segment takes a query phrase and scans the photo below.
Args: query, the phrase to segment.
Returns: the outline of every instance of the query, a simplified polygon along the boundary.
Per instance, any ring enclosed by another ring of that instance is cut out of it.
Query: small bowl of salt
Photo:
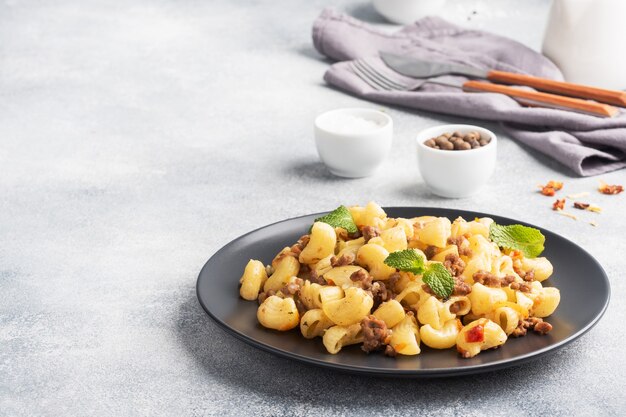
[[[380,167],[386,158],[391,148],[393,132],[393,121],[386,113],[376,110],[364,108],[343,108],[328,111],[319,115],[315,120],[315,137],[316,145],[320,158],[332,174],[343,177],[352,178],[358,178],[371,175]]]

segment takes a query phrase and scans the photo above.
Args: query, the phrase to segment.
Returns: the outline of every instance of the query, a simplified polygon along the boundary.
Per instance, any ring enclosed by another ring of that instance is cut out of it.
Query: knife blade
[[[621,91],[604,89],[526,75],[494,70],[483,70],[471,67],[465,65],[432,61],[398,55],[390,52],[380,51],[380,57],[388,67],[403,75],[415,78],[428,78],[448,74],[463,75],[472,78],[479,78],[500,83],[533,87],[538,90],[566,96],[594,100],[605,103],[626,107],[626,91]]]
[[[411,58],[398,55],[391,53],[380,51],[379,53],[381,58],[385,64],[400,74],[415,78],[429,78],[449,74],[463,75],[474,78],[481,78],[486,79],[488,75],[488,71],[475,68],[463,65],[423,60],[415,58]]]

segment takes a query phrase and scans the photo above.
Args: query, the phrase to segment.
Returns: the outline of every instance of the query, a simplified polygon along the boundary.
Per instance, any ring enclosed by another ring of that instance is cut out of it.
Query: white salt
[[[355,134],[366,133],[370,131],[378,129],[384,125],[382,123],[356,115],[342,112],[337,112],[335,113],[330,113],[320,121],[320,124],[323,129],[340,134]]]

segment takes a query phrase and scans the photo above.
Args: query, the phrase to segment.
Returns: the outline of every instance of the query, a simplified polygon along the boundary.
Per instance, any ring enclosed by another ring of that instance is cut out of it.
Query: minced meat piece
[[[515,276],[511,275],[506,275],[505,277],[501,278],[501,286],[507,286],[515,281]]]
[[[500,278],[489,272],[482,270],[475,272],[472,277],[475,282],[491,287],[501,287],[501,282]]]
[[[534,270],[528,270],[530,271],[526,271],[522,277],[523,280],[529,282],[531,282],[535,280],[535,275]]]
[[[530,317],[520,321],[518,326],[511,334],[511,336],[516,337],[520,337],[526,335],[528,330],[533,330],[538,333],[544,335],[553,329],[552,325],[542,320],[542,318],[534,317]]]
[[[296,257],[300,256],[299,255],[306,246],[310,240],[310,235],[307,234],[300,237],[300,238],[297,242],[297,243],[292,246],[291,246],[290,250],[294,255]]]
[[[513,332],[508,336],[513,337],[522,337],[526,335],[527,333],[527,329],[520,323],[517,328],[513,330]]]
[[[399,292],[397,288],[396,287],[397,282],[401,279],[401,277],[400,273],[396,272],[391,274],[387,280],[385,285],[386,285],[387,290],[393,293],[397,293]]]
[[[386,345],[385,350],[384,352],[385,356],[394,357],[396,357],[397,354],[394,348],[390,345]]]
[[[515,282],[511,283],[510,288],[514,290],[518,290],[526,293],[531,292],[532,288],[530,284],[531,283],[526,282],[522,283]]]
[[[368,353],[375,351],[384,349],[386,345],[388,345],[391,337],[391,333],[387,327],[384,321],[378,319],[372,315],[364,317],[361,323],[361,327],[364,339],[362,347],[362,350]]]
[[[369,281],[371,284],[372,278],[367,271],[363,269],[360,269],[352,273],[350,277],[351,281],[356,282],[365,282]]]
[[[361,230],[361,232],[363,236],[366,243],[372,238],[380,236],[380,230],[377,228],[373,226],[364,226]]]
[[[424,253],[429,260],[431,259],[438,253],[439,249],[435,246],[428,246],[424,251]]]
[[[465,263],[458,255],[454,254],[447,254],[443,263],[445,268],[449,271],[452,276],[457,277],[461,275],[465,268]]]
[[[452,294],[454,296],[464,296],[470,293],[471,293],[471,286],[470,286],[461,279],[459,278],[455,278],[455,283],[454,288]]]
[[[271,289],[265,292],[262,292],[259,294],[258,299],[259,304],[262,304],[267,298],[271,296],[276,295],[276,291]]]
[[[463,236],[459,236],[453,237],[448,238],[447,243],[452,245],[456,245],[458,250],[459,255],[464,256],[471,256],[472,252],[469,246],[469,241]]]
[[[347,253],[342,255],[338,258],[335,256],[331,257],[331,266],[334,267],[349,265],[353,264],[355,260],[355,255],[351,253]]]
[[[533,330],[537,333],[544,335],[551,331],[553,327],[550,323],[543,321],[541,321],[534,326]]]
[[[384,282],[379,281],[375,281],[371,286],[370,291],[374,300],[373,309],[376,309],[380,304],[393,298],[394,294],[389,290],[388,290]]]
[[[454,277],[455,282],[453,292],[452,290],[451,296],[464,296],[472,292],[471,286],[466,283],[460,278]],[[425,292],[438,298],[440,298],[427,284],[423,284],[422,287]]]
[[[280,290],[283,294],[287,296],[290,295],[294,295],[299,292],[300,289],[303,284],[303,280],[299,278],[297,278],[292,282],[291,282],[286,285]]]
[[[371,291],[373,284],[373,278],[365,269],[360,269],[351,274],[350,278],[352,282],[358,283],[360,287],[364,290],[370,292],[373,298],[373,295]]]
[[[309,280],[311,283],[315,283],[321,285],[327,285],[327,281],[321,276],[319,276],[316,270],[314,269],[313,268],[310,272],[309,276]]]
[[[450,305],[449,309],[450,313],[455,314],[456,314],[461,310],[462,302],[458,301]]]

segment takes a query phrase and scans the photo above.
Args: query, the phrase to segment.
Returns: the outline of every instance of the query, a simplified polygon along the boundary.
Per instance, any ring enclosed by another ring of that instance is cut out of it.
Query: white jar
[[[543,53],[552,60],[562,71],[567,81],[577,83],[618,90],[626,89],[626,0],[554,0],[550,14],[543,44]]]

